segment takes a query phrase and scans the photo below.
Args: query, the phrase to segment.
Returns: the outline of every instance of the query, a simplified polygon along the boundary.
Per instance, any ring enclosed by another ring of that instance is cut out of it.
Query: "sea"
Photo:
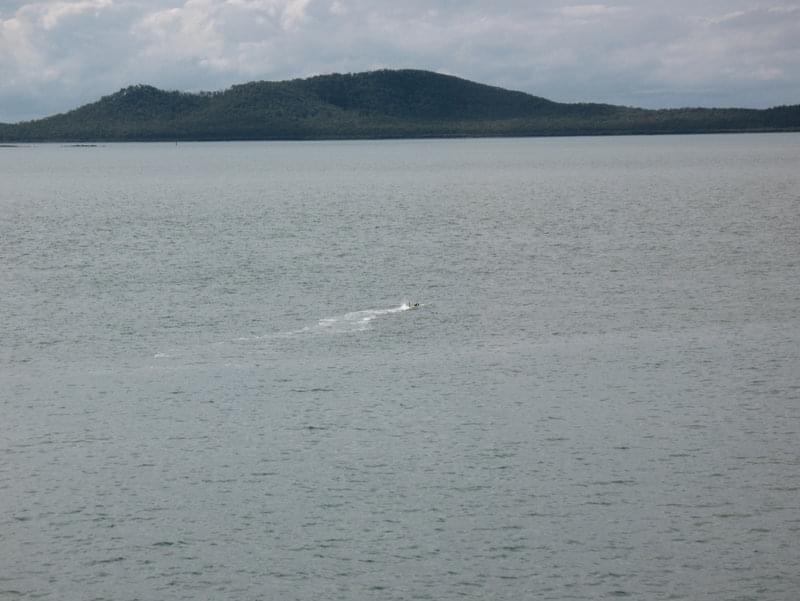
[[[0,599],[69,601],[286,600],[586,600],[624,598],[655,600],[794,601],[800,593],[800,133],[733,135],[376,141],[41,145],[0,148]]]

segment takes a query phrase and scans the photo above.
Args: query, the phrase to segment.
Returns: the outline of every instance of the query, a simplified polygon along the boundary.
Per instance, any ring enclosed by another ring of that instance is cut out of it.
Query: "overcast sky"
[[[800,0],[642,0],[587,4],[540,0],[0,0],[0,121],[11,122],[65,111],[137,82],[186,91],[214,90],[257,79],[278,80],[334,72],[354,72],[379,68],[416,68],[433,70],[563,101],[590,101],[649,107],[702,106],[764,107],[800,103]]]

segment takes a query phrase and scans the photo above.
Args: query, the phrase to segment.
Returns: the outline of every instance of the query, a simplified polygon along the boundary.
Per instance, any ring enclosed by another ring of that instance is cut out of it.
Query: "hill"
[[[800,131],[800,104],[763,110],[690,108],[686,109],[650,110],[591,103],[557,103],[544,98],[425,71],[413,70],[383,70],[356,74],[335,74],[278,82],[263,81],[237,85],[223,91],[197,94],[161,90],[145,85],[132,86],[71,111],[38,120],[12,124],[0,124],[0,143],[55,141],[68,142],[107,141],[319,139],[487,136],[595,135],[776,131]]]

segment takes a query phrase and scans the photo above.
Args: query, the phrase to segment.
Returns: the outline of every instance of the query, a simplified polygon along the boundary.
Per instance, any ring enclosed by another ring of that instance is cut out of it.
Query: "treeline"
[[[279,82],[255,82],[239,85],[220,92],[193,94],[161,90],[145,85],[135,85],[69,112],[34,121],[0,125],[0,143],[56,141],[67,142],[114,141],[327,139],[482,136],[539,136],[781,131],[800,131],[800,105],[785,106],[764,110],[699,108],[650,110],[591,103],[568,104],[429,72],[412,70],[382,71],[354,74],[337,74]]]

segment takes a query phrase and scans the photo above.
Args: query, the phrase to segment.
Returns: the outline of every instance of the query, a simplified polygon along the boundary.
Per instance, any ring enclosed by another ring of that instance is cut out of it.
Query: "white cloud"
[[[217,9],[213,0],[187,0],[183,6],[178,8],[170,8],[146,14],[131,27],[131,35],[138,43],[134,45],[140,56],[150,61],[171,62],[187,60],[206,61],[207,66],[223,57],[225,41],[217,30]]]
[[[698,20],[690,31],[664,48],[664,59],[659,75],[664,81],[685,85],[714,85],[721,88],[729,83],[758,85],[766,81],[777,81],[784,78],[796,80],[800,57],[800,19],[787,19],[786,15],[797,11],[797,7],[776,7],[764,8],[756,7],[706,17]],[[799,97],[793,102],[800,102]]]
[[[339,1],[340,0],[336,0],[330,4],[329,11],[332,15],[342,16],[347,14],[348,10],[345,4]]]
[[[624,12],[627,8],[600,4],[588,4],[584,5],[574,5],[561,7],[556,12],[565,17],[571,18],[586,19],[610,15],[617,13]]]
[[[80,15],[87,12],[96,12],[112,6],[111,0],[84,0],[76,2],[57,2],[47,5],[42,5],[43,13],[41,19],[42,24],[45,30],[50,30],[57,26],[59,22],[66,18]]]
[[[283,9],[283,13],[281,18],[281,22],[284,29],[288,30],[293,28],[302,22],[306,16],[306,10],[310,0],[290,0]]]

